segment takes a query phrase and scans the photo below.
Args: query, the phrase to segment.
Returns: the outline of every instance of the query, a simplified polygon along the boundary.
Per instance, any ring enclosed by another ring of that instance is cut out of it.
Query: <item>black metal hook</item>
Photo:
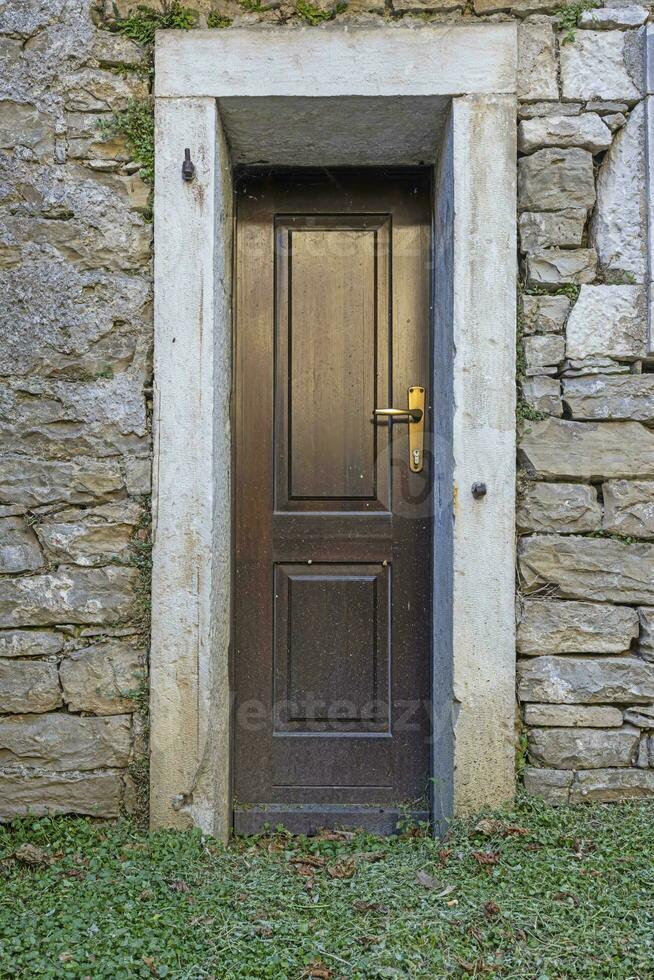
[[[183,180],[189,182],[193,180],[195,176],[196,170],[195,166],[191,160],[190,149],[186,148],[184,152],[185,158],[182,164],[182,176]]]

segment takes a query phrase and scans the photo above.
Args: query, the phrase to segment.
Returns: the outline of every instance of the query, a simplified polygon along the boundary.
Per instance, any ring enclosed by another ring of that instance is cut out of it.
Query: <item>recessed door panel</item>
[[[236,830],[252,830],[283,819],[296,829],[356,822],[364,809],[367,826],[386,830],[407,806],[424,816],[430,773],[431,500],[429,292],[430,288],[430,182],[426,171],[356,173],[336,170],[278,175],[244,174],[237,191],[234,413],[235,471],[234,782]],[[378,408],[407,409],[410,386],[426,388],[424,466],[416,473],[409,461],[408,416],[374,415]]]
[[[278,510],[333,509],[337,510],[386,509],[388,457],[379,452],[379,442],[386,442],[386,433],[373,426],[359,407],[389,396],[389,215],[337,216],[308,214],[276,218],[276,413],[274,462],[276,477]]]
[[[388,700],[391,645],[389,627],[390,569],[380,564],[307,564],[301,565],[277,565],[275,573],[275,703],[277,707],[274,731],[335,732],[389,731],[390,721]]]

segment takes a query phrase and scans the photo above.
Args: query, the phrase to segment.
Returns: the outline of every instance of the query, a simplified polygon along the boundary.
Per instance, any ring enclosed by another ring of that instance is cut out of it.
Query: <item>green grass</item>
[[[654,808],[640,804],[553,809],[525,799],[514,810],[492,815],[497,822],[475,831],[476,821],[456,823],[444,842],[408,835],[388,840],[358,834],[350,839],[267,837],[237,840],[227,849],[197,833],[158,832],[150,835],[127,821],[111,825],[76,819],[38,819],[0,828],[0,977],[179,978],[412,978],[483,976],[510,978],[651,978],[654,974]],[[26,841],[45,850],[47,863],[33,866],[13,855]]]

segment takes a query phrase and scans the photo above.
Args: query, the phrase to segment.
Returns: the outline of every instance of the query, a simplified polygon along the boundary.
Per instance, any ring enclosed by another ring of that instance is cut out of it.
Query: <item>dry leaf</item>
[[[500,858],[500,851],[484,852],[479,852],[474,852],[472,856],[476,862],[482,866],[487,866],[498,865]]]
[[[311,866],[315,868],[322,868],[326,863],[326,859],[321,857],[309,855],[299,857],[291,858],[289,863],[297,865]]]
[[[355,874],[356,866],[354,859],[348,858],[326,868],[331,879],[345,879],[350,878]]]
[[[316,960],[309,965],[302,974],[303,978],[313,978],[313,980],[328,980],[332,976],[332,972],[323,962]]]
[[[358,912],[377,911],[384,913],[388,911],[388,907],[380,903],[361,900],[356,900],[354,903],[354,907]]]
[[[181,879],[177,880],[173,880],[168,883],[169,888],[173,891],[181,893],[191,893],[191,888],[187,882]]]
[[[500,908],[495,902],[491,900],[486,902],[483,906],[484,915],[489,919],[493,919],[500,915]]]
[[[51,863],[51,856],[46,850],[30,843],[25,843],[18,848],[12,855],[14,859],[26,864],[35,866],[40,865],[47,865]]]
[[[158,977],[158,972],[156,966],[154,957],[143,956],[142,959],[144,963],[153,977]]]

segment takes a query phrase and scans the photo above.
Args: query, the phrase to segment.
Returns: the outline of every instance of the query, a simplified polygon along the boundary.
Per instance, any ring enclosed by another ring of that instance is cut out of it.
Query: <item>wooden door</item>
[[[407,388],[417,385],[427,388],[425,434],[431,433],[429,398],[430,183],[426,172],[331,171],[269,176],[243,175],[237,185],[235,265],[235,458],[234,815],[236,832],[254,832],[267,823],[303,833],[327,825],[363,825],[381,832],[392,831],[405,809],[426,818],[430,759],[431,515],[431,454],[427,452],[421,473],[409,469],[408,424],[371,416],[375,407],[407,408]]]

